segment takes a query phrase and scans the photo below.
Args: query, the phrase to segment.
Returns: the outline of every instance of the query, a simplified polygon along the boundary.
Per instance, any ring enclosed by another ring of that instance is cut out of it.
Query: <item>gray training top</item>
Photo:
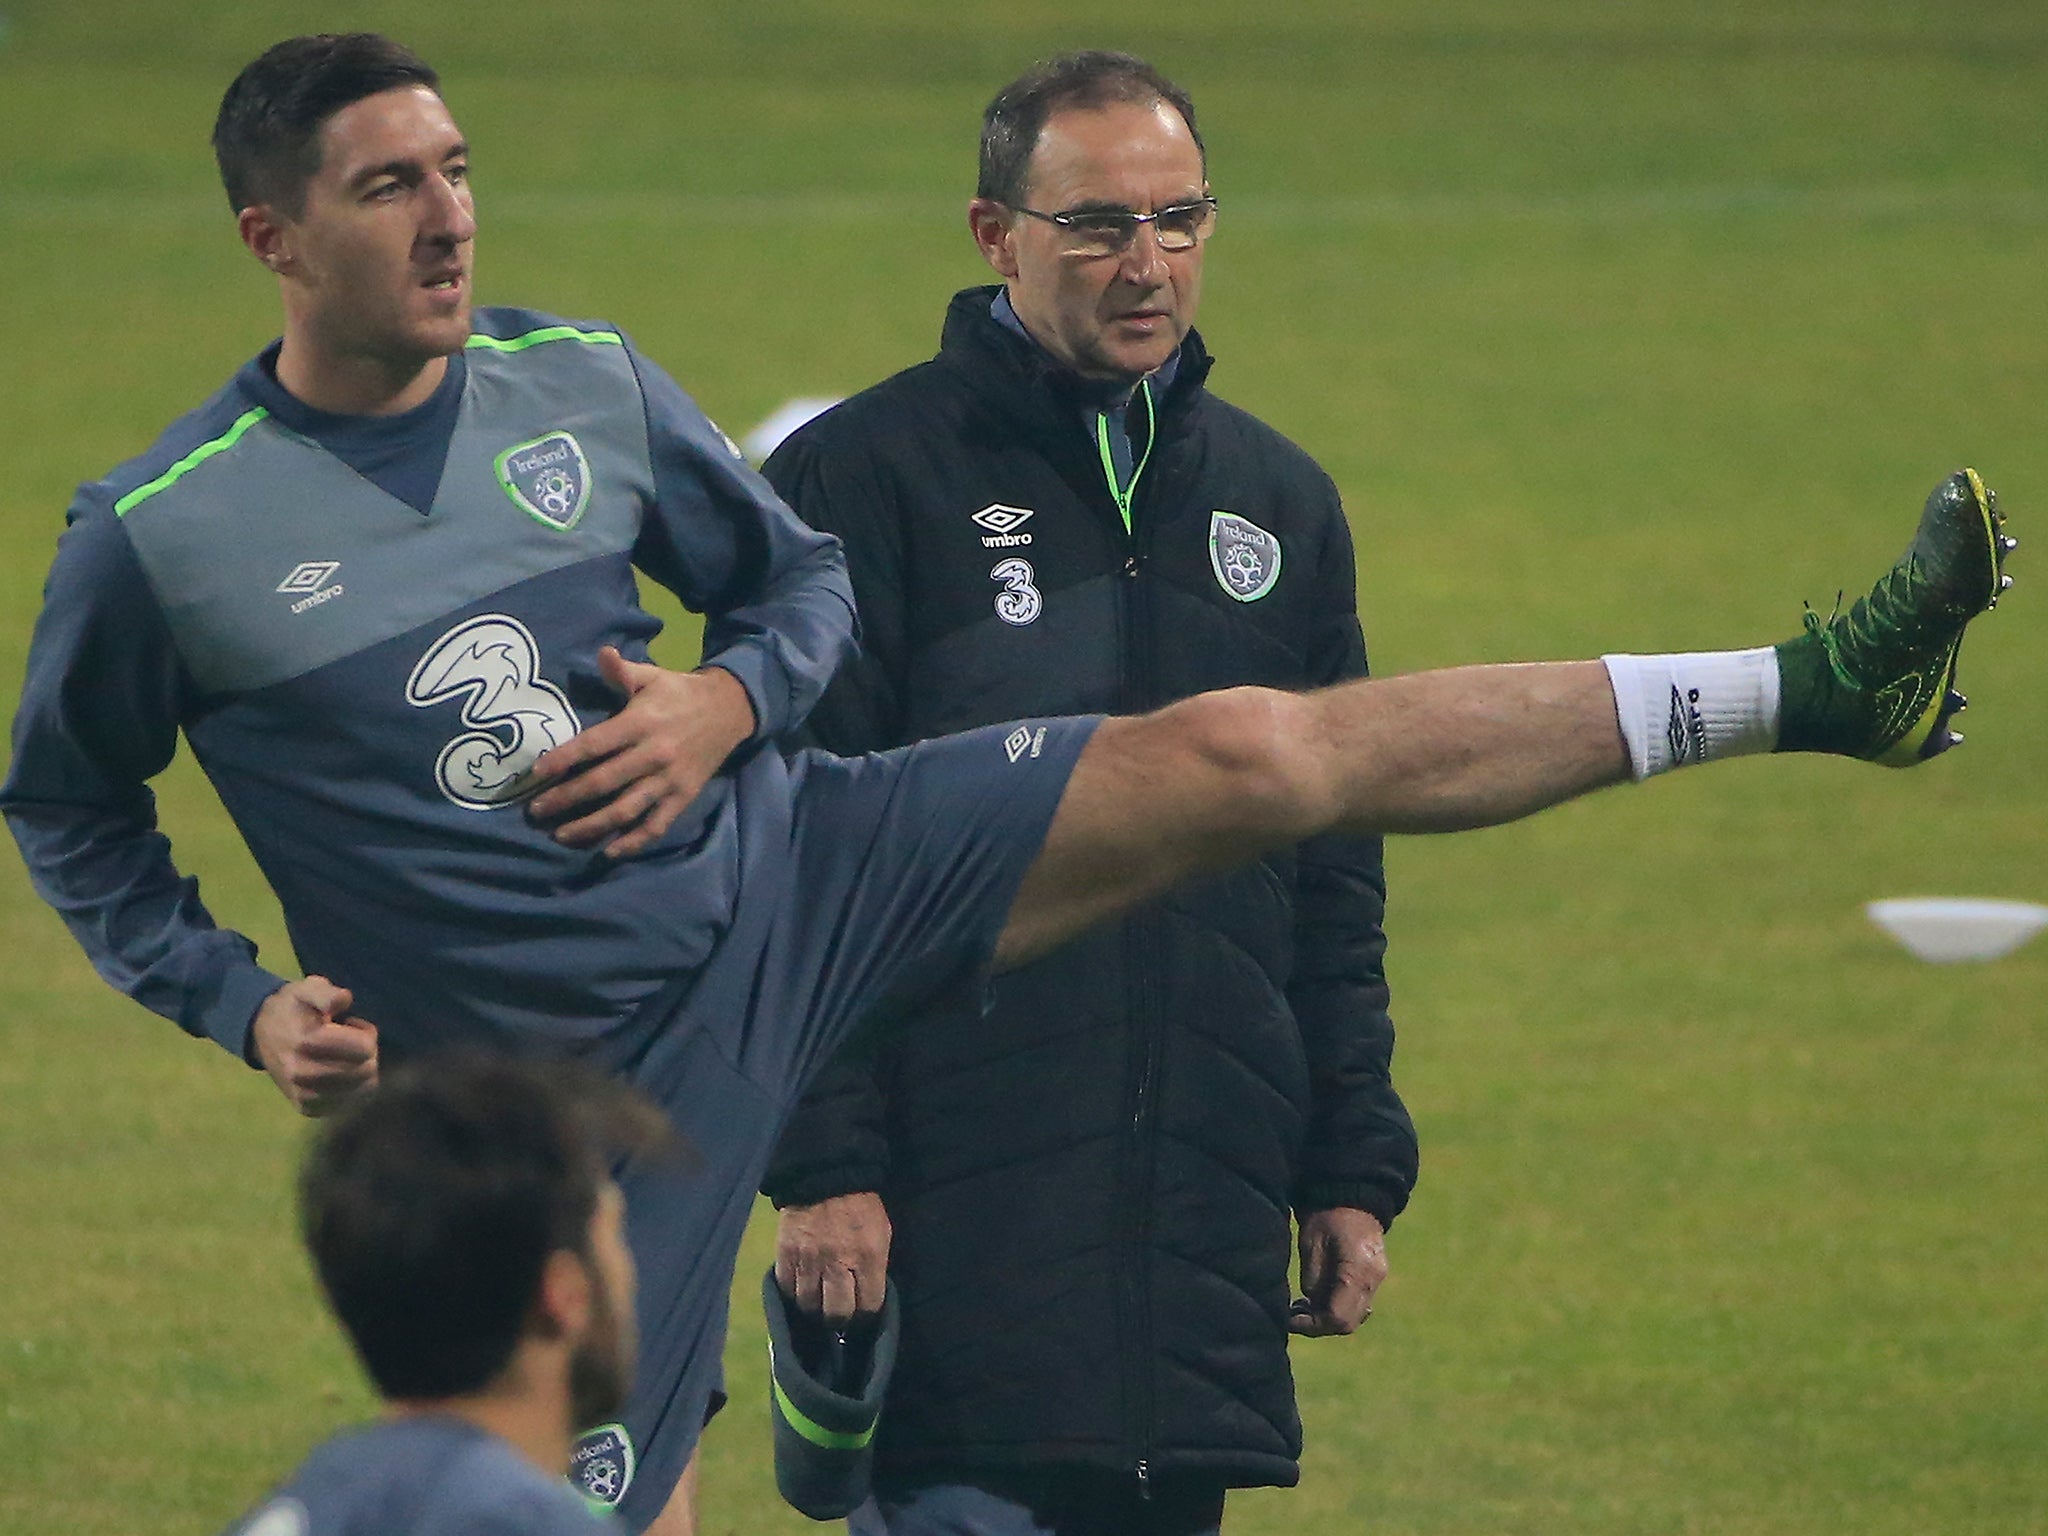
[[[181,729],[281,902],[301,967],[354,989],[356,1015],[378,1023],[387,1060],[460,1038],[524,1049],[613,1048],[663,1015],[729,926],[743,843],[735,786],[760,760],[718,777],[660,842],[625,862],[561,845],[523,813],[533,759],[621,705],[595,664],[605,644],[641,660],[659,624],[637,601],[636,567],[706,614],[705,655],[746,687],[765,742],[802,720],[852,639],[852,600],[836,541],[803,527],[680,389],[609,327],[487,308],[434,398],[403,418],[329,417],[292,398],[259,358],[139,459],[80,491],[58,550],[30,658],[1,802],[40,893],[61,913],[105,979],[150,1008],[242,1055],[254,1009],[281,984],[241,935],[217,927],[157,831],[148,781],[169,763]]]
[[[315,1449],[286,1483],[229,1530],[226,1536],[607,1536],[617,1536],[618,1526],[592,1512],[562,1479],[545,1475],[503,1440],[458,1418],[421,1416],[391,1420],[342,1433]]]

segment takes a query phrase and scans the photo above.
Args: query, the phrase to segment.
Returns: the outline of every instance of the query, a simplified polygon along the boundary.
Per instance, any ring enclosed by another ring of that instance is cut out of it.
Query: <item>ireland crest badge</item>
[[[611,1423],[587,1432],[577,1442],[572,1455],[568,1479],[589,1501],[606,1508],[616,1507],[633,1480],[636,1459],[632,1442],[623,1424]]]
[[[573,528],[583,514],[589,497],[591,474],[583,451],[574,437],[566,431],[557,431],[508,449],[496,457],[495,466],[499,483],[517,506],[537,520],[562,532]]]
[[[1242,602],[1256,601],[1271,591],[1281,571],[1282,549],[1278,537],[1237,514],[1216,509],[1212,513],[1209,534],[1209,549],[1212,569],[1219,584],[1230,597]]]

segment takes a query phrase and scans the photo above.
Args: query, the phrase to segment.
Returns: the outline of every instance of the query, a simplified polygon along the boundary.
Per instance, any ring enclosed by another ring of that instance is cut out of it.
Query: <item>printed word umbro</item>
[[[290,612],[298,614],[343,595],[345,590],[343,584],[321,585],[340,569],[340,563],[335,561],[307,561],[297,566],[275,589],[280,593],[292,594],[301,593],[307,594],[290,604]]]
[[[1033,510],[994,503],[973,514],[972,521],[989,531],[981,538],[982,546],[989,548],[1006,548],[1033,544],[1033,534],[1014,531],[1035,514]]]

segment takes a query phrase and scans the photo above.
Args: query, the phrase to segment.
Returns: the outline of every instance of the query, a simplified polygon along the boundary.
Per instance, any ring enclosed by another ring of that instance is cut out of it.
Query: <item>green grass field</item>
[[[381,26],[434,58],[476,150],[483,297],[621,322],[735,433],[791,394],[849,391],[929,353],[946,295],[980,276],[962,225],[979,106],[1022,63],[1060,46],[1119,45],[1150,54],[1197,94],[1223,209],[1202,315],[1222,392],[1297,436],[1344,486],[1360,540],[1362,608],[1378,668],[1774,640],[1893,558],[1929,485],[1966,459],[2000,487],[2022,541],[2019,590],[1965,650],[1968,749],[1911,776],[1830,761],[1754,762],[1602,797],[1520,828],[1390,851],[1400,1077],[1424,1136],[1424,1184],[1391,1241],[1395,1275],[1362,1336],[1296,1348],[1308,1439],[1302,1488],[1236,1500],[1232,1531],[1921,1536],[2048,1531],[2047,941],[1991,967],[1921,967],[1864,924],[1865,899],[1928,892],[2048,899],[2048,300],[2048,12],[2022,0],[1816,0],[1803,6],[1302,0],[1283,9],[1187,0],[1147,21],[1066,0],[779,0],[463,7],[0,0],[0,276],[13,338],[0,365],[0,695],[13,696],[44,569],[72,485],[137,452],[273,333],[275,301],[235,243],[204,144],[221,87],[246,57],[291,31]],[[289,1239],[287,1180],[301,1131],[268,1085],[101,986],[8,857],[0,870],[0,1356],[0,1532],[208,1533],[369,1399]],[[753,1283],[766,1252],[757,1222],[728,1362],[735,1405],[706,1440],[707,1532],[808,1530],[771,1490]],[[288,963],[277,914],[200,777],[182,760],[161,785],[164,818],[215,909]]]

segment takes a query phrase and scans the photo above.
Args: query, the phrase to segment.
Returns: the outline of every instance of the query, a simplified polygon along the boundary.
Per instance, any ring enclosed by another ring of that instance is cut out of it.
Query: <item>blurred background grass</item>
[[[235,244],[204,144],[220,89],[261,46],[298,30],[388,29],[434,59],[477,154],[482,297],[619,321],[736,433],[791,394],[848,392],[930,352],[947,294],[982,277],[962,227],[980,105],[1029,59],[1066,46],[1122,46],[1150,55],[1196,93],[1223,210],[1202,313],[1220,392],[1295,435],[1344,487],[1358,533],[1365,625],[1378,668],[1775,639],[1894,557],[1927,486],[1966,459],[2000,486],[2025,541],[2048,494],[2048,15],[2025,3],[1299,3],[1280,10],[1195,0],[1141,20],[1062,0],[473,7],[0,1],[0,288],[9,303],[0,517],[0,692],[11,694],[69,490],[139,450],[274,333],[274,301]],[[2044,605],[2023,552],[2020,590],[1965,652],[1969,749],[1914,776],[1817,761],[1736,764],[1474,838],[1400,844],[1390,855],[1400,1078],[1424,1134],[1424,1183],[1392,1241],[1395,1276],[1364,1335],[1296,1348],[1309,1444],[1301,1489],[1234,1500],[1233,1531],[2023,1533],[2048,1529],[2048,1180],[2041,1135],[2048,945],[1986,968],[1921,968],[1862,923],[1864,899],[1929,891],[2048,899]],[[206,1532],[369,1400],[291,1245],[287,1190],[299,1130],[266,1084],[102,988],[9,859],[0,875],[0,1446],[0,1530]],[[706,1439],[707,1532],[802,1531],[769,1484],[752,1276],[766,1260],[759,1223],[737,1292],[731,1409]],[[288,956],[274,909],[199,776],[182,761],[161,785],[165,819],[219,914]]]

